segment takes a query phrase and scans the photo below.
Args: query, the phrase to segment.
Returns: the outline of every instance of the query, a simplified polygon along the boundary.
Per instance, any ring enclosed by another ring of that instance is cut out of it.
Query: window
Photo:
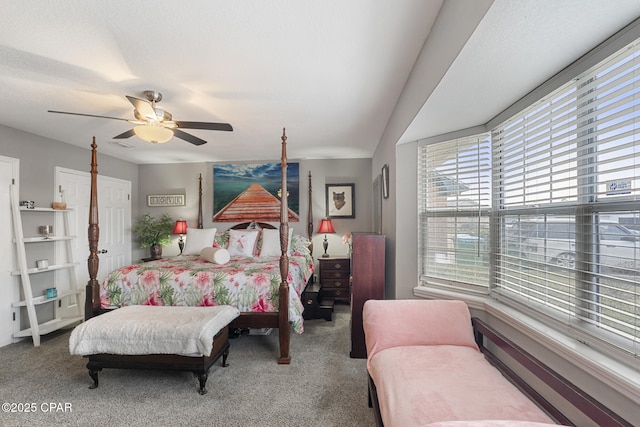
[[[500,207],[494,213],[498,236],[494,293],[498,297],[543,313],[560,322],[581,338],[592,337],[637,356],[640,339],[640,291],[636,285],[640,278],[640,235],[624,225],[636,223],[640,215],[640,78],[640,65],[637,46],[630,46],[493,130],[492,139],[494,158],[494,195]]]
[[[419,211],[420,231],[419,242],[422,271],[421,275],[423,283],[442,286],[466,287],[487,294],[489,279],[489,216],[491,205],[491,158],[489,133],[476,137],[466,138],[428,145],[420,149],[419,169],[420,179],[418,187],[420,204]]]
[[[481,291],[522,310],[534,312],[585,342],[604,344],[636,358],[640,357],[640,51],[636,42],[494,128],[490,134],[430,144],[419,148],[419,250],[422,285]]]

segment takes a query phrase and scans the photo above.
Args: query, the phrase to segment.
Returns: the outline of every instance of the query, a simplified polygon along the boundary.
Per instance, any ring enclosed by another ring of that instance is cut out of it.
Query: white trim
[[[493,299],[466,295],[458,293],[436,289],[429,289],[418,286],[413,289],[414,296],[423,298],[458,299],[466,302],[471,309],[480,310],[511,326],[575,367],[585,371],[595,379],[618,391],[640,406],[640,372],[610,357],[606,354],[581,343],[527,315]]]

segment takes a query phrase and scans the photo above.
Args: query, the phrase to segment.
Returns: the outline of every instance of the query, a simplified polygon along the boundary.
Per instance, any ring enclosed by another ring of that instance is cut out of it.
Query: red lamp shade
[[[324,253],[321,257],[327,257],[331,256],[327,253],[328,246],[328,242],[326,234],[331,233],[335,233],[335,230],[330,219],[322,219],[318,228],[317,233],[323,233],[325,234],[323,242]]]
[[[174,227],[173,232],[173,234],[186,234],[187,228],[187,224],[185,220],[177,220]]]
[[[335,230],[330,219],[322,219],[320,223],[318,228],[317,233],[335,233]]]

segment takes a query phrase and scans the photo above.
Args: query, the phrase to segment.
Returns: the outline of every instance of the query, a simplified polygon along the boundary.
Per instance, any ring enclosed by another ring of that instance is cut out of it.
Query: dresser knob
[[[337,263],[334,265],[335,270],[336,269],[340,269],[341,268],[341,264]]]

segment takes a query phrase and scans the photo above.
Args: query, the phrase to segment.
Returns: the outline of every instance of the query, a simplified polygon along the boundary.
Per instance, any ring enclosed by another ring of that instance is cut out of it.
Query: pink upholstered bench
[[[471,319],[466,303],[458,301],[419,300],[371,301],[364,303],[363,323],[368,354],[367,366],[369,374],[369,402],[376,412],[377,426],[487,427],[506,426],[541,426],[556,422],[572,425],[572,421],[506,365],[483,344],[485,339],[491,341],[515,361],[579,410],[596,425],[627,426],[632,425],[480,319]]]
[[[475,342],[469,310],[463,301],[396,300],[380,301],[370,300],[364,305],[363,320],[368,354],[367,367],[376,392],[381,422],[386,426],[423,426],[438,422],[494,420],[507,420],[511,423],[520,422],[555,424],[551,418],[501,375],[499,371],[487,362]]]

